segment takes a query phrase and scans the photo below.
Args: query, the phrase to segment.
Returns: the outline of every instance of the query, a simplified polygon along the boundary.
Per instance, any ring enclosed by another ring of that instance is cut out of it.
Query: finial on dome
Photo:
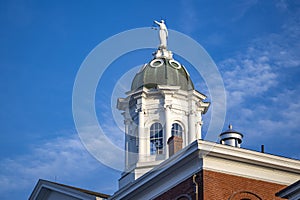
[[[232,124],[229,123],[228,129],[229,128],[231,131],[233,127]]]

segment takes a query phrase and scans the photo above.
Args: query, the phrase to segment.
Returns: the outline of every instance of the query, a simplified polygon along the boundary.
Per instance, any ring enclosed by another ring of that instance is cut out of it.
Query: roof
[[[60,193],[64,195],[82,199],[95,199],[100,198],[107,199],[111,196],[109,195],[93,191],[80,188],[63,184],[50,181],[41,179],[40,178],[29,198],[29,200],[33,200],[40,199],[41,196],[43,200],[46,196],[48,196],[51,191]]]
[[[232,126],[230,123],[229,128],[229,129],[221,133],[219,136],[221,136],[228,133],[236,133],[242,136],[243,138],[243,134],[233,129],[232,130]]]
[[[49,181],[45,180],[42,181],[46,181],[50,183],[51,183],[65,187],[72,189],[88,194],[93,195],[99,197],[107,198],[111,196],[109,195],[93,191],[80,188],[76,187],[63,184]]]
[[[121,188],[113,195],[109,199],[114,200],[121,199],[125,200],[142,199],[153,199],[166,191],[167,191],[194,174],[202,170],[214,171],[227,174],[231,174],[238,176],[284,185],[288,185],[297,180],[300,176],[300,160],[291,159],[273,155],[230,146],[202,140],[197,140],[181,150],[136,180]]]
[[[289,198],[294,196],[299,195],[298,198],[300,195],[300,180],[298,180],[298,181],[290,185],[277,193],[276,192],[276,196],[284,198]]]

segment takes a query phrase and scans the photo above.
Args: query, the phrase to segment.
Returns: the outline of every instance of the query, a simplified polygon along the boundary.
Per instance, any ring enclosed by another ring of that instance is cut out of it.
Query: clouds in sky
[[[105,186],[105,184],[95,181],[100,178],[108,176],[101,172],[106,168],[89,155],[82,144],[76,133],[75,133],[67,137],[60,137],[43,142],[38,145],[34,145],[29,153],[15,157],[7,158],[0,160],[0,166],[1,170],[0,179],[0,196],[5,199],[12,199],[16,194],[12,194],[12,191],[23,191],[29,195],[32,190],[34,185],[39,178],[46,179],[52,181],[56,180],[59,182],[73,184],[80,181],[85,182],[86,187],[92,187],[91,189],[104,192],[112,193],[116,188],[109,188]],[[89,181],[94,183],[90,185]],[[95,174],[97,174],[97,178],[95,178]]]
[[[250,147],[261,142],[266,144],[272,149],[271,153],[285,155],[289,154],[295,158],[299,158],[298,148],[298,142],[300,139],[299,128],[299,120],[300,106],[299,102],[300,96],[300,90],[299,81],[296,80],[295,75],[299,74],[300,60],[299,19],[300,17],[299,12],[293,12],[282,26],[281,33],[272,33],[252,40],[249,44],[247,48],[237,53],[232,57],[219,62],[219,67],[222,72],[227,94],[228,107],[227,112],[228,121],[238,124],[245,133]],[[280,5],[281,10],[287,7],[283,5]]]
[[[235,4],[230,4],[231,8],[233,12],[232,12],[231,21],[236,21],[242,18],[251,7],[257,4],[258,0],[249,0],[247,1],[239,0],[234,3]]]
[[[234,57],[223,60],[218,65],[223,74],[229,97],[233,101],[230,106],[238,105],[247,99],[247,97],[261,95],[265,93],[270,89],[278,86],[277,91],[281,90],[280,86],[284,86],[284,76],[290,76],[288,67],[300,67],[300,59],[299,55],[300,49],[299,35],[296,36],[295,32],[299,31],[300,24],[298,18],[291,17],[291,18],[287,23],[282,26],[282,32],[278,34],[272,34],[259,38],[254,39],[245,50],[237,53]]]
[[[87,152],[74,129],[71,108],[71,94],[75,76],[80,65],[87,53],[96,45],[108,37],[128,29],[146,26],[156,19],[165,17],[168,28],[183,32],[202,44],[215,61],[223,78],[227,95],[227,112],[226,123],[231,122],[235,130],[243,132],[245,137],[242,146],[247,148],[258,149],[260,144],[265,144],[267,152],[300,159],[299,149],[300,133],[300,86],[299,82],[300,68],[300,5],[297,0],[279,0],[275,2],[254,0],[221,1],[217,0],[198,1],[194,0],[183,0],[178,3],[174,1],[154,2],[142,1],[125,9],[129,2],[96,1],[87,3],[51,2],[1,2],[0,10],[1,36],[1,85],[4,92],[1,99],[2,111],[2,130],[1,141],[8,155],[3,155],[0,159],[0,199],[14,199],[27,198],[23,194],[29,195],[39,178],[57,181],[97,191],[111,193],[115,190],[120,173],[102,165]],[[110,142],[120,149],[124,147],[123,119],[116,107],[116,100],[112,98],[124,97],[132,79],[128,74],[120,78],[126,67],[130,67],[147,62],[151,59],[151,50],[146,54],[125,55],[115,62],[116,68],[107,69],[104,81],[100,82],[95,101],[98,121]],[[209,90],[196,77],[193,81],[197,89],[209,97]],[[120,164],[124,161],[110,153],[108,162]],[[209,112],[203,117],[205,127],[209,122]],[[51,134],[65,129],[72,130],[65,134]],[[81,117],[88,119],[89,111],[83,111]],[[94,147],[107,145],[95,140]],[[189,71],[193,79],[195,70]],[[54,113],[62,113],[59,119]]]
[[[249,97],[261,95],[265,92],[271,87],[276,86],[277,82],[277,74],[272,71],[272,67],[267,56],[262,55],[258,55],[252,56],[248,50],[244,56],[237,58],[233,58],[227,59],[220,64],[219,67],[225,70],[223,74],[223,79],[226,86],[228,103],[229,107],[234,107],[238,106],[244,102]]]
[[[199,31],[205,33],[208,26],[216,27],[214,26],[223,27],[230,23],[234,23],[244,17],[249,10],[258,3],[258,0],[247,0],[249,1],[238,0],[233,3],[224,2],[211,0],[212,1],[201,2],[193,0],[181,0],[180,3],[181,10],[178,14],[179,18],[179,23],[182,31],[187,34],[192,34]],[[215,39],[219,39],[221,33],[214,33],[213,35],[209,35],[209,37],[213,37]],[[223,19],[222,23],[220,23],[219,19]],[[211,17],[207,18],[208,14]],[[282,4],[277,6],[283,6]],[[230,12],[227,11],[230,10]]]

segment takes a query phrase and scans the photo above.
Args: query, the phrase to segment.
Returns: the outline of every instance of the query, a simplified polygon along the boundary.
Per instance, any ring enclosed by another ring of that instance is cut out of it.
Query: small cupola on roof
[[[165,25],[163,19],[160,23],[156,21],[154,22],[160,26],[159,36],[160,40],[160,44],[157,50],[153,53],[154,57],[151,61],[143,66],[139,71],[134,78],[131,87],[131,91],[136,90],[145,87],[149,89],[158,87],[156,85],[180,86],[180,90],[193,90],[194,86],[187,71],[183,65],[177,61],[173,59],[173,55],[171,51],[167,50],[167,42],[168,32]]]
[[[222,144],[229,145],[235,147],[240,147],[240,145],[242,142],[243,134],[240,133],[234,130],[233,129],[231,123],[229,126],[229,129],[219,135],[220,139],[220,143]]]

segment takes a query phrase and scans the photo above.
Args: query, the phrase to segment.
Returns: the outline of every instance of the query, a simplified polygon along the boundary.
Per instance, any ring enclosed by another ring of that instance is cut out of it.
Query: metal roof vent
[[[232,125],[230,123],[229,125],[229,129],[219,135],[220,139],[220,144],[230,145],[231,146],[236,147],[240,147],[240,145],[242,142],[243,134],[240,133],[232,129]]]

